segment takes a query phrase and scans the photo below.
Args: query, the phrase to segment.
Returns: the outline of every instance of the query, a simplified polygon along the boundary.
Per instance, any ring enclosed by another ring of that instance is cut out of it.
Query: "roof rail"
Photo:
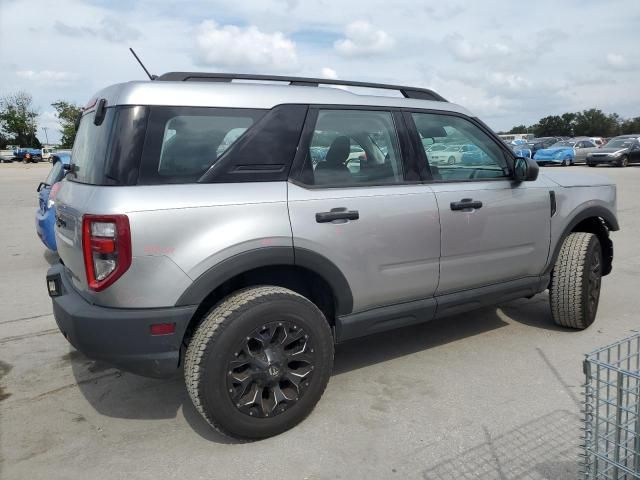
[[[272,81],[288,82],[288,85],[317,87],[321,84],[360,87],[400,91],[401,94],[406,98],[447,102],[447,100],[432,90],[422,88],[356,81],[349,81],[332,79],[267,75],[220,73],[192,72],[169,72],[157,77],[156,81],[187,81],[210,82],[230,82],[235,79],[243,80]]]

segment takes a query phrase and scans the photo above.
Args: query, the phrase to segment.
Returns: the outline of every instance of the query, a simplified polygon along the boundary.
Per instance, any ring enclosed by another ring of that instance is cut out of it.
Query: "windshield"
[[[572,147],[574,146],[576,142],[570,141],[561,141],[554,144],[553,144],[551,148],[566,147]]]
[[[446,149],[446,151],[458,151],[462,148],[459,146],[448,146]]]
[[[627,138],[623,139],[614,139],[607,143],[606,146],[608,148],[627,148],[632,145],[632,144],[634,140],[631,138]]]

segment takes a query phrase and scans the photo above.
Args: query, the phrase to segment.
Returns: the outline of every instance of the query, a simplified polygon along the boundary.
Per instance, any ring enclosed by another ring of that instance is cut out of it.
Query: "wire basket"
[[[640,333],[639,333],[586,355],[583,367],[586,378],[585,388],[584,465],[584,480],[605,480],[640,479]]]

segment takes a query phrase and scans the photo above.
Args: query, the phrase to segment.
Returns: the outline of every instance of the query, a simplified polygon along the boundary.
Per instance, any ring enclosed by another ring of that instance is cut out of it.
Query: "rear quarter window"
[[[190,183],[196,181],[236,142],[264,115],[264,111],[252,109],[232,109],[189,107],[151,107],[144,149],[141,175],[138,183],[151,184],[174,183]]]

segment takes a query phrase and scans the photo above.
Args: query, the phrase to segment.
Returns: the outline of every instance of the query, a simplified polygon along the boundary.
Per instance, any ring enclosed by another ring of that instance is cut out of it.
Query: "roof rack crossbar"
[[[356,81],[349,81],[333,79],[328,79],[304,77],[295,77],[271,75],[238,74],[228,73],[185,72],[168,72],[158,77],[156,81],[188,81],[211,82],[229,82],[236,80],[275,81],[286,82],[290,85],[316,87],[322,84],[359,87],[390,90],[394,90],[398,91],[406,98],[447,102],[448,101],[433,90],[422,88]]]

